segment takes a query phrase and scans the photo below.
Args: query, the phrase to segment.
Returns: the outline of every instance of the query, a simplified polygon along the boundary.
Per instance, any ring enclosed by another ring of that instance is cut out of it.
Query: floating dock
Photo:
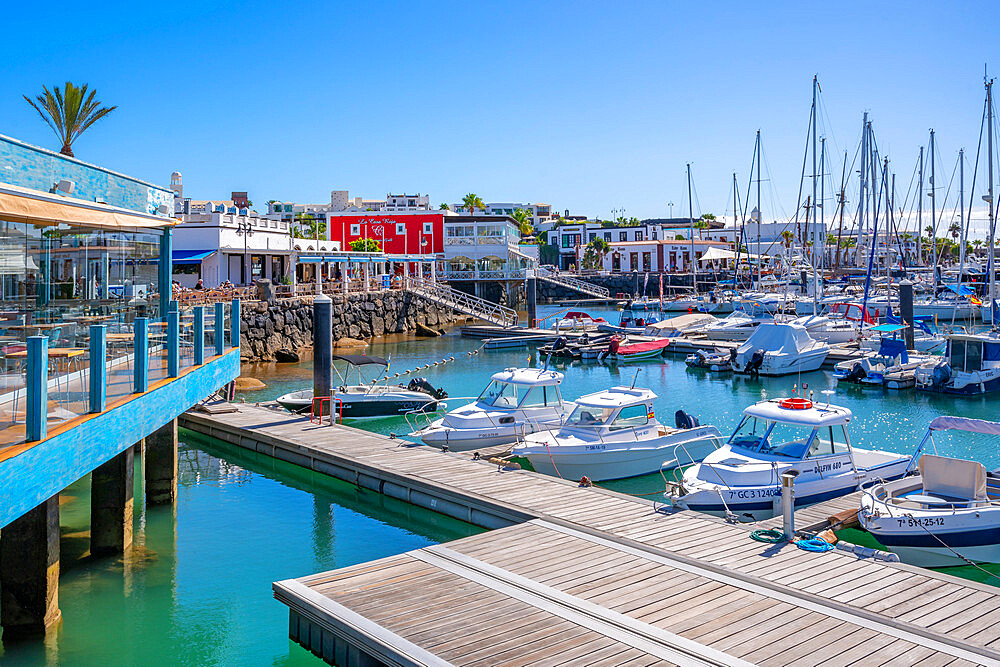
[[[866,559],[844,552],[810,553],[791,545],[766,545],[750,540],[750,527],[694,513],[671,511],[654,502],[525,471],[506,471],[466,454],[444,452],[344,426],[316,426],[304,418],[241,404],[234,413],[184,415],[182,426],[495,530],[468,538],[338,570],[274,583],[274,596],[290,608],[289,637],[333,665],[709,664],[842,665],[853,664],[1000,665],[1000,589],[907,565]]]

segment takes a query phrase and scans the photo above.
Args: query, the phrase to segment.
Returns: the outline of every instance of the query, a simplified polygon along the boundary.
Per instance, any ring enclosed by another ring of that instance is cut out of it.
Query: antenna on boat
[[[637,368],[634,373],[632,382],[630,388],[630,389],[634,389],[634,388],[637,378],[638,373],[641,369]]]
[[[819,393],[826,395],[826,404],[828,408],[830,404],[830,397],[835,394],[835,390],[826,389],[828,390],[821,390],[821,392]]]

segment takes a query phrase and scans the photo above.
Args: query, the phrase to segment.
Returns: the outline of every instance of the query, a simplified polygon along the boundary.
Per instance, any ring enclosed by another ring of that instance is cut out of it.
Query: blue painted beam
[[[192,368],[181,376],[146,393],[133,395],[130,400],[100,414],[94,415],[15,456],[0,462],[0,530],[15,519],[145,437],[239,376],[240,372],[239,351],[233,350],[224,356],[214,359],[204,366]],[[48,341],[42,336],[42,346]]]
[[[231,327],[232,331],[231,338],[231,344],[233,348],[240,348],[240,326],[241,304],[239,299],[234,299],[231,308]]]
[[[180,363],[180,342],[179,313],[176,309],[168,312],[166,317],[167,325],[167,348],[168,370],[168,377],[176,377],[179,375]]]
[[[89,349],[90,353],[89,376],[89,413],[99,413],[104,411],[106,407],[107,379],[107,325],[90,325],[90,338]]]
[[[162,231],[160,242],[160,256],[158,265],[159,273],[158,277],[159,289],[159,311],[161,315],[168,311],[172,298],[172,229],[168,227]]]
[[[222,355],[224,351],[225,333],[225,304],[221,302],[217,302],[214,306],[214,331],[215,355]]]
[[[201,365],[205,363],[204,344],[205,340],[204,319],[204,306],[195,306],[193,310],[194,320],[193,326],[194,330],[194,365]]]
[[[26,440],[30,442],[44,439],[47,434],[48,394],[48,336],[32,336],[27,338],[27,369]]]
[[[134,393],[141,393],[148,390],[148,318],[142,317],[137,317],[134,321]]]

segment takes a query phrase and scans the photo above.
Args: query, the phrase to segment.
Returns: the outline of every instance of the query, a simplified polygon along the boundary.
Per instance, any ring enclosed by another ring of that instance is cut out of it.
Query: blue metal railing
[[[183,344],[181,313],[175,308],[170,308],[163,319],[154,325],[162,328],[151,338],[151,321],[144,317],[135,318],[132,328],[131,350],[126,348],[121,358],[115,355],[114,348],[109,346],[108,325],[94,324],[89,327],[89,366],[84,370],[78,370],[75,376],[65,380],[66,393],[87,393],[81,412],[99,413],[107,409],[109,376],[124,365],[131,366],[131,388],[134,393],[147,392],[150,385],[150,359],[152,354],[157,369],[165,367],[167,377],[178,377],[181,372],[181,348]],[[24,396],[25,442],[46,439],[49,416],[50,372],[60,364],[50,365],[50,336],[31,336],[26,339],[25,386],[14,391],[15,416],[17,395]],[[193,344],[193,359],[196,366],[206,363],[206,354],[220,356],[239,345],[240,302],[233,300],[227,322],[225,303],[216,303],[210,315],[211,329],[206,328],[205,308],[200,306],[193,309],[193,340],[187,338],[188,344]],[[121,340],[124,333],[117,331],[115,340]],[[206,334],[211,342],[206,346]]]

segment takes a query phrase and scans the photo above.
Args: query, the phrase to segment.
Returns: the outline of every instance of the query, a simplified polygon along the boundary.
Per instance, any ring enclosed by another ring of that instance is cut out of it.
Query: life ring
[[[791,398],[782,399],[779,404],[779,406],[786,409],[801,410],[808,409],[813,407],[813,401],[799,397],[793,397]]]

